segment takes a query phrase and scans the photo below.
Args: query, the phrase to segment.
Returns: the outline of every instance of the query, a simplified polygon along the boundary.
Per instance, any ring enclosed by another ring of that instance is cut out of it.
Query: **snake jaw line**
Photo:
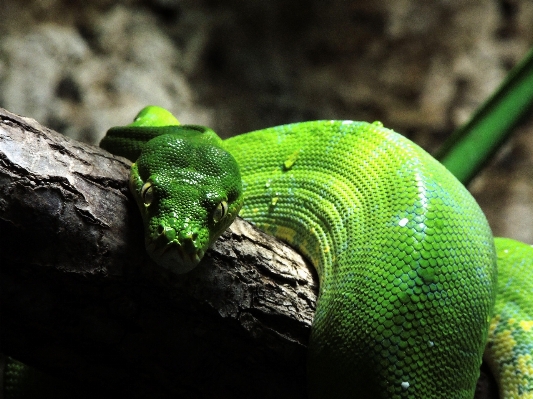
[[[161,247],[160,247],[154,242],[147,242],[146,249],[151,258],[159,265],[172,272],[178,274],[183,274],[188,272],[195,268],[201,260],[205,254],[205,249],[201,248],[196,249],[193,251],[189,251],[176,241],[172,241]]]
[[[153,260],[164,267],[178,274],[186,273],[194,268],[201,260],[205,254],[208,244],[204,236],[198,233],[199,228],[185,231],[181,230],[177,231],[174,227],[162,223],[158,227],[152,237],[147,238],[146,248]],[[177,218],[170,218],[170,221],[176,222]]]

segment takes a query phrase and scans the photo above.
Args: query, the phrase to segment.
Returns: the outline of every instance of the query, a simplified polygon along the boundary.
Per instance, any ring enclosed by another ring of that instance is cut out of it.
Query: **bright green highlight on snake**
[[[343,121],[322,121],[298,123],[253,132],[222,141],[209,128],[180,124],[169,112],[157,107],[146,107],[131,125],[110,129],[100,146],[134,161],[129,185],[143,216],[147,251],[158,264],[177,273],[188,271],[198,263],[208,247],[239,214],[262,229],[290,243],[310,259],[320,275],[320,290],[309,348],[308,377],[311,398],[472,398],[485,345],[505,398],[532,397],[531,329],[533,325],[530,309],[526,307],[533,285],[528,275],[516,280],[509,264],[517,264],[513,254],[517,247],[522,268],[531,266],[532,248],[509,240],[497,241],[499,269],[509,270],[504,289],[496,287],[496,255],[494,241],[486,219],[471,195],[443,166],[415,144],[378,123]]]

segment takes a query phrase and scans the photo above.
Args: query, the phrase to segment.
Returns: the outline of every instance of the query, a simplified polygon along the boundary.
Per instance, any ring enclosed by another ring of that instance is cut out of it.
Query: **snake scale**
[[[455,177],[420,147],[377,122],[329,121],[303,122],[261,130],[222,140],[210,129],[194,125],[182,125],[165,109],[151,106],[142,110],[132,124],[110,129],[100,146],[133,161],[129,186],[144,219],[146,249],[156,263],[179,274],[194,268],[210,246],[238,215],[296,248],[312,262],[319,275],[320,289],[308,353],[308,389],[310,398],[453,398],[473,398],[483,356],[498,381],[501,398],[533,398],[533,308],[532,247],[509,239],[493,238],[487,222],[475,200]]]

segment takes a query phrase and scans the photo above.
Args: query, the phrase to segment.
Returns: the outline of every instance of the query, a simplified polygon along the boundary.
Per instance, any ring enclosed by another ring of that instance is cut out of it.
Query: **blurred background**
[[[169,108],[182,123],[204,124],[214,128],[222,137],[290,122],[319,119],[381,120],[385,125],[405,135],[432,153],[456,127],[465,122],[476,108],[497,88],[503,78],[533,45],[533,2],[529,0],[391,0],[337,1],[315,0],[226,1],[206,0],[98,0],[88,1],[56,0],[0,0],[0,107],[35,120],[75,139],[97,144],[110,126],[127,124],[144,105],[153,104]],[[484,171],[468,186],[486,213],[495,234],[515,238],[533,244],[533,111]]]

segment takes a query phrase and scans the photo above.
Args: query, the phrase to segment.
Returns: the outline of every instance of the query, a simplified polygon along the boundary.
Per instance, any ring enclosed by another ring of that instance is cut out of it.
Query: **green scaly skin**
[[[514,270],[505,284],[512,297],[501,288],[496,298],[496,257],[493,239],[485,217],[466,189],[439,163],[415,144],[381,125],[347,121],[321,121],[300,123],[261,130],[221,141],[207,128],[180,125],[168,112],[157,107],[147,107],[132,125],[110,129],[101,146],[135,161],[131,174],[131,189],[145,221],[147,250],[156,262],[177,272],[187,271],[197,263],[209,244],[231,223],[245,200],[240,215],[272,234],[290,243],[312,261],[320,276],[320,293],[310,341],[308,372],[311,398],[473,398],[495,299],[497,305],[486,355],[496,367],[502,392],[520,391],[519,398],[530,396],[529,376],[516,379],[527,384],[514,389],[506,362],[515,361],[510,374],[531,372],[531,339],[526,336],[533,324],[525,305],[533,288],[532,278],[513,280]],[[508,270],[517,260],[509,254],[519,247],[518,259],[533,259],[532,248],[509,240],[497,240],[499,267]],[[505,307],[514,300],[522,313],[509,313]],[[516,283],[523,287],[523,297],[514,296]]]
[[[500,398],[533,398],[533,303],[532,299],[533,287],[533,247],[517,241],[505,238],[495,238],[498,261],[498,289],[494,311],[489,330],[489,335],[485,357],[499,383]]]

